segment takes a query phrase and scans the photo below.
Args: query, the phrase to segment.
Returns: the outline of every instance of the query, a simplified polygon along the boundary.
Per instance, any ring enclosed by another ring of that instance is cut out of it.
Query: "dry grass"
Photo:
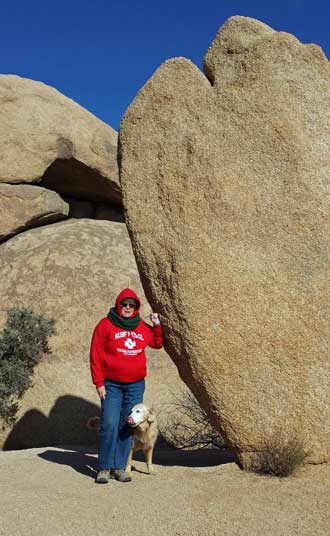
[[[188,389],[179,395],[172,394],[173,402],[167,404],[167,409],[169,416],[166,423],[160,426],[160,432],[168,444],[178,449],[198,449],[214,447],[219,448],[224,447],[224,442],[219,432],[212,427],[208,419],[207,413],[203,410],[194,396]],[[172,415],[170,410],[172,406]]]
[[[287,439],[281,434],[276,434],[264,442],[262,450],[256,457],[250,468],[253,472],[261,474],[279,477],[287,477],[293,475],[305,462],[308,453],[302,440],[295,438]]]

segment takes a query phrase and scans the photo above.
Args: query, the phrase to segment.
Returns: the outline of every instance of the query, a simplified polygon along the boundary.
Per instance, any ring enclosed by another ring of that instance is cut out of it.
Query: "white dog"
[[[125,471],[130,473],[132,461],[133,453],[136,450],[142,450],[144,454],[149,474],[155,474],[152,464],[153,451],[158,435],[158,428],[156,415],[153,409],[142,403],[138,403],[133,407],[128,417],[127,422],[134,430],[131,449]],[[96,416],[87,420],[87,428],[94,431],[100,431],[100,417]]]
[[[125,471],[129,473],[131,472],[131,468],[133,453],[136,450],[142,450],[144,454],[149,474],[155,474],[152,464],[152,457],[154,448],[158,434],[158,427],[155,413],[153,409],[142,403],[138,403],[133,407],[128,417],[127,422],[134,430],[132,445]]]

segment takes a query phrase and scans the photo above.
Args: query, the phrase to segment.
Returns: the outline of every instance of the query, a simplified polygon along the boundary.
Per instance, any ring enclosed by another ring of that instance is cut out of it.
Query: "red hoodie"
[[[124,329],[116,326],[107,317],[102,319],[96,327],[94,331],[91,344],[90,359],[91,371],[93,382],[97,387],[104,385],[104,379],[107,379],[124,382],[131,382],[143,379],[146,375],[146,357],[144,349],[148,346],[158,349],[162,347],[162,330],[160,325],[149,326],[141,319],[137,327],[130,331]],[[141,305],[139,299],[133,290],[127,288],[120,292],[116,299],[115,306],[116,313],[120,315],[121,311],[120,304],[123,299],[128,298],[132,298],[137,302],[137,306],[131,318],[137,315]]]

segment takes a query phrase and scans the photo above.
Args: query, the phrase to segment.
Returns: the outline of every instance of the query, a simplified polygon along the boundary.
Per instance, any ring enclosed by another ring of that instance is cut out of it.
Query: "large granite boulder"
[[[69,211],[69,205],[55,192],[40,187],[28,185],[13,185],[0,183],[0,211],[1,215],[0,226],[0,241],[3,241],[13,235],[28,228],[47,224],[62,220],[67,218]]]
[[[115,131],[76,103],[53,88],[39,82],[12,75],[0,75],[0,182],[9,183],[38,183],[61,194],[99,202],[122,203],[118,180],[117,159],[117,135]]]
[[[161,311],[166,327],[166,347],[184,380],[191,388],[217,427],[237,451],[243,464],[248,465],[274,434],[301,440],[307,445],[310,461],[321,462],[330,460],[330,288],[328,279],[330,251],[330,66],[320,48],[314,45],[303,45],[292,35],[275,31],[254,19],[233,16],[219,31],[204,60],[205,77],[189,60],[178,58],[165,62],[145,85],[124,115],[119,136],[121,182],[130,235],[146,294],[151,304]]]
[[[51,318],[55,319],[57,334],[50,339],[51,355],[46,355],[35,371],[32,388],[28,390],[21,401],[17,422],[13,430],[6,428],[0,432],[0,446],[11,449],[60,444],[95,443],[97,438],[86,426],[88,418],[98,413],[99,404],[96,392],[91,380],[89,368],[89,348],[92,332],[98,321],[105,316],[119,291],[128,286],[133,287],[141,297],[143,302],[142,315],[148,316],[150,308],[144,296],[125,224],[84,219],[63,221],[21,233],[0,246],[0,331],[5,323],[8,309],[12,307],[28,307]],[[149,372],[147,400],[161,405],[169,396],[170,390],[181,384],[176,369],[164,351],[154,351],[149,354]]]

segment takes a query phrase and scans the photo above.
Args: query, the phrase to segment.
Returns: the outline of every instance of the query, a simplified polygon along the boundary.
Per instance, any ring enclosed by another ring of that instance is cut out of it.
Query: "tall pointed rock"
[[[330,460],[330,291],[329,278],[330,244],[330,74],[328,60],[316,45],[303,45],[292,35],[275,31],[256,20],[233,16],[220,30],[204,58],[205,77],[188,59],[176,58],[165,62],[145,85],[125,114],[120,129],[120,175],[130,235],[147,296],[164,321],[167,348],[185,382],[190,386],[216,426],[238,453],[243,464],[248,465],[267,439],[280,432],[287,438],[301,438],[308,446],[311,462]]]

